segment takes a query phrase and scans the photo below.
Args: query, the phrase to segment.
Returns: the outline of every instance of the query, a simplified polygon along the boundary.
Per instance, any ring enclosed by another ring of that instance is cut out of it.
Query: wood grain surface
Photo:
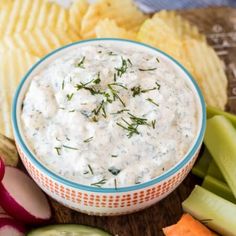
[[[62,223],[76,223],[99,227],[106,230],[115,235],[124,236],[159,236],[163,235],[161,229],[165,226],[175,223],[180,217],[182,215],[181,202],[189,195],[195,184],[200,183],[200,180],[191,174],[190,174],[177,189],[162,201],[147,209],[134,214],[116,217],[100,217],[90,216],[76,212],[60,205],[60,204],[52,200],[52,204],[54,211],[54,217],[53,222]],[[229,80],[229,87],[228,92],[229,98],[227,110],[236,113],[236,9],[228,8],[208,8],[206,9],[198,9],[183,11],[179,11],[182,16],[188,19],[199,27],[201,31],[206,34],[209,42],[216,50],[225,63],[227,73]]]

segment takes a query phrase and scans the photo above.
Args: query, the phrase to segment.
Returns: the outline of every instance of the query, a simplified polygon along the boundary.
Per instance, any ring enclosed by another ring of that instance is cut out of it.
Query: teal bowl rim
[[[56,181],[73,188],[91,192],[108,193],[127,192],[140,190],[144,188],[152,186],[170,177],[176,173],[181,169],[192,159],[199,148],[202,142],[206,127],[206,109],[204,99],[200,89],[195,81],[188,71],[177,61],[169,55],[162,51],[149,45],[142,43],[134,41],[124,39],[114,38],[100,38],[98,39],[92,39],[75,42],[59,48],[51,52],[34,64],[22,79],[15,93],[15,94],[12,106],[12,119],[13,129],[15,136],[16,143],[17,143],[33,164],[45,174]],[[190,80],[194,86],[197,92],[200,99],[201,106],[202,112],[202,120],[201,129],[199,135],[194,144],[192,148],[186,156],[175,166],[163,174],[149,181],[139,184],[131,186],[126,187],[110,188],[99,188],[85,185],[74,182],[64,178],[54,173],[49,169],[40,163],[34,156],[30,151],[27,146],[24,142],[20,134],[18,126],[17,117],[17,104],[19,95],[21,91],[22,87],[29,76],[36,67],[43,62],[52,55],[64,49],[72,46],[94,41],[118,41],[131,43],[151,49],[156,51],[168,58],[180,68],[187,76]]]

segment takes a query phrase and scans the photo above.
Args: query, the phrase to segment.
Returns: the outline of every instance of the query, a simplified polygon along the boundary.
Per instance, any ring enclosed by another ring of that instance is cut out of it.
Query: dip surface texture
[[[96,187],[122,187],[142,183],[158,176],[173,166],[182,159],[192,145],[198,131],[198,113],[196,97],[190,87],[190,83],[183,79],[173,65],[163,57],[156,57],[154,53],[139,47],[125,46],[119,47],[113,44],[98,45],[81,45],[61,56],[52,62],[33,78],[24,99],[21,117],[23,132],[28,144],[36,156],[43,164],[56,173],[75,182]]]

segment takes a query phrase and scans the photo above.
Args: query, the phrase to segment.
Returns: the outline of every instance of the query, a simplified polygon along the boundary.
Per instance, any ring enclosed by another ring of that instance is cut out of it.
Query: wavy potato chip
[[[136,33],[125,29],[118,26],[114,20],[106,19],[99,21],[95,28],[96,37],[99,38],[103,37],[107,38],[111,37],[112,38],[122,38],[126,39],[135,40],[136,38]]]
[[[36,27],[45,28],[45,27],[54,29],[56,28],[64,31],[69,29],[69,11],[65,9],[54,3],[51,3],[44,0],[16,0],[8,3],[4,6],[0,12],[0,37],[3,37],[5,35],[10,35],[14,33],[19,33],[23,31],[36,29]]]
[[[227,102],[227,79],[222,62],[219,58],[214,50],[204,42],[198,41],[194,39],[190,39],[185,42],[185,49],[186,56],[191,64],[194,70],[194,76],[203,93],[207,105],[219,108],[223,110]]]
[[[164,10],[157,13],[152,17],[155,19],[161,19],[169,26],[173,29],[174,29],[175,33],[176,36],[182,39],[186,37],[188,38],[188,37],[196,39],[202,41],[206,41],[206,39],[205,35],[201,34],[196,26],[191,24],[188,20],[186,20],[174,11],[168,11]]]
[[[12,35],[8,35],[4,37],[0,43],[0,52],[5,50],[6,48],[14,50],[16,48],[26,51],[33,55],[40,57],[44,56],[45,55],[53,50],[57,48],[65,45],[79,40],[80,39],[78,35],[73,32],[75,31],[63,31],[58,29],[54,29],[54,30],[46,28],[43,29],[39,28],[34,29],[36,30],[29,31],[25,31],[21,33],[16,33]]]
[[[0,111],[0,132],[8,137],[13,138],[11,123],[11,119],[10,115],[12,99],[14,95],[17,86],[22,77],[32,65],[32,64],[36,62],[39,58],[21,50],[15,48],[14,50],[7,50],[0,52],[0,59],[1,63],[0,64],[0,104],[1,102]]]
[[[98,0],[98,1],[90,5],[85,15],[82,20],[81,33],[83,38],[90,38],[95,37],[95,28],[97,23],[101,20],[106,18],[114,20],[118,26],[123,28],[127,30],[132,30],[134,31],[138,29],[143,22],[147,17],[137,8],[132,0]]]
[[[69,10],[69,23],[72,28],[76,33],[80,34],[81,24],[82,19],[86,12],[89,6],[87,0],[75,0]]]

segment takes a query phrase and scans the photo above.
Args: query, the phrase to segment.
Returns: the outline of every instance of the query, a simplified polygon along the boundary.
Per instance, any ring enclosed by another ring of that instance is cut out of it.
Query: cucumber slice
[[[209,167],[207,171],[207,175],[210,176],[211,176],[223,182],[226,182],[219,168],[215,162],[216,161],[212,160],[209,165]]]
[[[232,192],[226,183],[219,180],[211,176],[209,176],[207,175],[204,179],[203,184],[202,182],[202,187],[216,194],[221,197],[222,197],[227,200],[233,202],[231,203],[236,203],[236,200]]]
[[[57,236],[61,235],[65,236],[69,235],[78,236],[111,236],[111,234],[99,229],[83,225],[73,224],[60,224],[56,225],[52,225],[40,228],[33,230],[26,235],[31,236]]]
[[[207,107],[207,117],[208,119],[214,117],[212,116],[221,115],[227,118],[232,123],[235,128],[236,126],[236,115],[220,110],[220,109],[208,106]]]
[[[183,210],[189,213],[197,219],[204,223],[209,227],[215,231],[223,235],[232,236],[236,236],[236,205],[231,202],[224,199],[199,186],[195,186],[194,190],[192,192],[188,198],[182,203]]]
[[[219,168],[231,190],[236,197],[236,131],[230,121],[229,121],[223,116],[215,116],[207,121],[207,126],[204,141],[208,149]]]
[[[210,163],[212,159],[212,158],[208,150],[205,148],[202,154],[198,159],[192,170],[192,173],[197,176],[201,178],[204,178],[207,173],[208,168]]]

